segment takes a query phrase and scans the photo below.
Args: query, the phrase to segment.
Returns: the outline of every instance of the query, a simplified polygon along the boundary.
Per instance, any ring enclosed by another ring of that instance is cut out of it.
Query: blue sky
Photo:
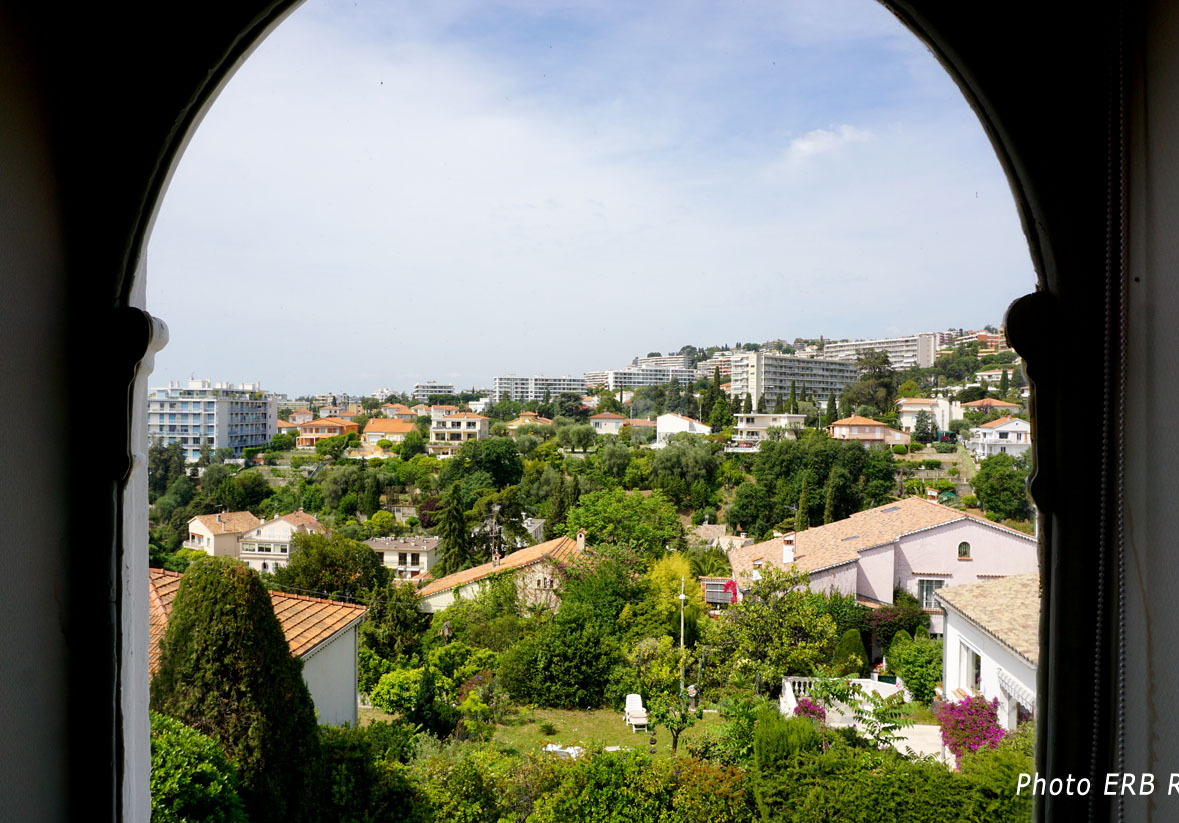
[[[169,323],[172,342],[157,358],[153,385],[193,375],[252,382],[293,395],[321,391],[366,392],[431,379],[487,387],[495,374],[562,374],[620,367],[647,351],[801,336],[865,337],[998,323],[1009,301],[1034,288],[1034,274],[1006,180],[973,112],[926,48],[872,0],[816,2],[517,2],[343,3],[308,0],[262,44],[225,88],[194,135],[166,195],[148,250],[149,309]]]

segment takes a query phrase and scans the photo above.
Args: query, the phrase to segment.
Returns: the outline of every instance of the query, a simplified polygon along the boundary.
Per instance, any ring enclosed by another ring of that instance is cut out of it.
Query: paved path
[[[955,764],[953,755],[947,751],[943,751],[940,734],[940,728],[936,725],[915,725],[900,731],[902,738],[893,744],[900,752],[905,752],[906,747],[913,750],[918,755],[934,755],[940,760],[953,768]]]

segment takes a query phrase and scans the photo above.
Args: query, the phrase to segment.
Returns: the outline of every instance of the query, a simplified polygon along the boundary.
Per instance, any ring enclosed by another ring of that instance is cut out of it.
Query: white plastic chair
[[[641,725],[645,731],[648,729],[648,722],[647,713],[642,704],[641,696],[637,694],[628,694],[625,702],[624,719],[626,724],[632,727],[632,732],[637,732],[637,727]]]

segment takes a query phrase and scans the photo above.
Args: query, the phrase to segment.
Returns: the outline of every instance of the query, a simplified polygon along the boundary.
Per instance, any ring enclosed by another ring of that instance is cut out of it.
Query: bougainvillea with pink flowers
[[[821,723],[825,722],[826,714],[824,707],[805,696],[799,698],[797,704],[793,710],[794,716],[801,716],[813,719]]]
[[[998,722],[998,698],[988,701],[984,697],[975,695],[954,703],[945,703],[937,713],[943,743],[957,758],[985,747],[994,749],[1005,734]]]

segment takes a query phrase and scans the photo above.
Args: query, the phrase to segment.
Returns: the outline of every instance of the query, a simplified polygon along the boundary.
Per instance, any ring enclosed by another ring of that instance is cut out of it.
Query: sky
[[[1010,301],[1034,289],[1035,275],[1007,181],[975,114],[928,49],[873,0],[728,0],[344,2],[307,0],[262,43],[224,88],[191,139],[165,196],[148,248],[148,309],[169,324],[171,342],[157,357],[152,386],[198,376],[289,393],[404,391],[426,379],[487,388],[496,374],[561,375],[623,366],[649,352],[799,337],[860,338],[999,324]]]

